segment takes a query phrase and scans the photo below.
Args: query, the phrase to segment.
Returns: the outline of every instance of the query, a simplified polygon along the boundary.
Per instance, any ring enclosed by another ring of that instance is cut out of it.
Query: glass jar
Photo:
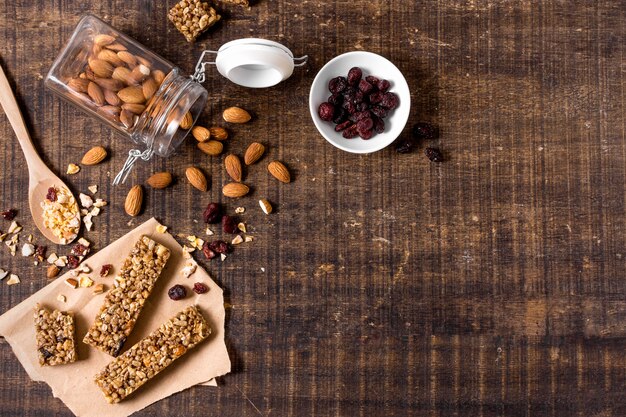
[[[114,183],[122,183],[137,158],[148,159],[154,154],[164,157],[171,155],[189,132],[206,104],[208,93],[200,84],[185,76],[174,65],[92,15],[87,15],[81,19],[69,41],[55,61],[45,79],[45,85],[62,98],[76,105],[84,111],[102,121],[144,149],[129,152],[129,158]]]

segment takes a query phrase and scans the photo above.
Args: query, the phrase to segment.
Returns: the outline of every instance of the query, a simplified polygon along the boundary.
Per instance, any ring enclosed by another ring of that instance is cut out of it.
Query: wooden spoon
[[[45,164],[40,158],[32,143],[21,114],[17,103],[2,67],[0,67],[0,105],[3,109],[15,133],[26,160],[29,173],[29,204],[35,225],[45,237],[54,243],[61,244],[69,244],[76,238],[80,225],[80,214],[76,200],[69,189]],[[78,219],[78,226],[62,234],[58,229],[56,234],[44,225],[43,210],[41,203],[45,200],[49,187],[54,187],[58,190],[67,189],[67,195],[71,196],[66,207],[73,213],[77,213],[75,219]]]

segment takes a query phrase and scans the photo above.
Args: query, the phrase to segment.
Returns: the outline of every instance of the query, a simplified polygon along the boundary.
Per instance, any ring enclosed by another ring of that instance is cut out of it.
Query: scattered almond
[[[193,123],[193,118],[192,116],[188,111],[183,117],[179,125],[181,129],[186,129],[184,130],[191,128]]]
[[[237,182],[241,182],[242,178],[242,168],[241,163],[238,157],[233,154],[229,154],[231,155],[227,155],[224,161],[226,170],[228,174],[233,180]]]
[[[224,196],[232,198],[237,198],[245,196],[249,193],[249,187],[242,183],[235,182],[231,183],[225,185],[222,190]]]
[[[228,138],[228,134],[227,130],[221,127],[215,127],[217,126],[209,128],[209,129],[212,140],[213,139],[221,141],[225,140]]]
[[[250,114],[245,110],[238,107],[231,107],[224,110],[223,115],[223,119],[227,122],[232,123],[236,123],[240,124],[245,123],[251,120]]]
[[[273,210],[273,208],[269,201],[266,199],[260,199],[259,202],[259,204],[263,212],[267,215],[269,215]]]
[[[161,189],[165,188],[171,184],[172,180],[172,175],[168,172],[159,172],[154,174],[150,177],[147,180],[148,185],[155,189]]]
[[[198,168],[194,167],[188,167],[186,170],[186,176],[189,181],[193,187],[203,192],[207,192],[207,180],[204,174]]]
[[[244,158],[245,165],[249,165],[253,164],[259,160],[263,155],[265,151],[265,147],[261,143],[253,142],[248,147],[245,153]]]
[[[105,148],[101,146],[95,146],[85,153],[81,161],[82,165],[95,165],[103,161],[107,157],[107,152]]]
[[[141,185],[134,185],[130,190],[126,198],[124,207],[127,214],[134,217],[138,215],[141,209],[143,198],[143,190]]]
[[[49,279],[55,278],[59,274],[60,270],[56,265],[50,265],[47,269],[46,277]]]
[[[78,165],[71,163],[69,163],[67,168],[66,173],[70,175],[72,175],[77,173],[80,171],[80,167]]]
[[[210,130],[204,127],[200,126],[194,126],[192,130],[192,134],[195,139],[199,142],[204,142],[208,140],[211,136]]]
[[[272,161],[268,166],[268,170],[272,176],[273,176],[278,180],[284,183],[289,183],[291,180],[289,172],[283,163],[279,161]]]
[[[221,154],[223,150],[223,145],[220,141],[210,140],[209,141],[203,142],[198,143],[197,145],[200,150],[206,154],[213,156],[217,156]]]

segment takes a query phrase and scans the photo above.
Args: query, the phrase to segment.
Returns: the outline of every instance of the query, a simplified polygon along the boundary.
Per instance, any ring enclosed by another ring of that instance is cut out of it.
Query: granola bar
[[[194,42],[199,35],[218,22],[221,17],[208,3],[197,0],[181,0],[175,6],[171,8],[168,14],[169,19],[175,26],[177,30],[183,34],[188,42]]]
[[[177,314],[147,337],[143,339],[123,354],[111,362],[99,373],[94,377],[95,383],[100,387],[108,403],[116,403],[121,401],[179,358],[210,335],[211,330],[205,319],[195,306],[190,306]]]
[[[61,312],[55,309],[52,313],[47,309],[37,305],[34,314],[36,334],[36,340],[40,366],[52,366],[74,362],[76,359],[76,347],[74,337],[75,330],[73,313],[69,312]]]
[[[170,255],[170,250],[143,235],[135,245],[129,256],[125,261],[118,275],[115,279],[115,287],[106,294],[104,302],[91,327],[82,341],[114,357],[119,355],[127,338],[131,332],[145,302],[149,296]]]
[[[222,2],[227,3],[244,6],[245,7],[250,7],[249,0],[221,0]]]

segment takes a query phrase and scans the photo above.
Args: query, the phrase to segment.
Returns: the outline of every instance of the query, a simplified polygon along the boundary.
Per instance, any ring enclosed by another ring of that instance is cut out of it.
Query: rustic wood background
[[[259,0],[250,10],[219,4],[225,21],[190,47],[165,18],[170,2],[139,0],[82,2],[15,0],[0,4],[0,62],[10,77],[35,142],[45,161],[78,192],[95,182],[110,203],[87,236],[99,249],[153,215],[180,233],[201,233],[201,211],[209,201],[223,201],[231,212],[238,204],[223,200],[219,191],[226,178],[218,158],[210,159],[188,144],[174,157],[137,166],[126,186],[115,188],[109,184],[130,146],[124,139],[51,94],[43,85],[43,78],[82,14],[93,13],[190,72],[200,52],[240,37],[257,36],[285,42],[297,55],[308,53],[311,64],[277,87],[262,91],[248,90],[229,83],[212,70],[206,85],[211,97],[204,124],[219,124],[221,109],[238,104],[256,114],[253,123],[232,129],[227,151],[241,154],[253,139],[267,143],[270,153],[247,173],[255,192],[241,202],[256,242],[241,246],[224,262],[203,262],[227,293],[227,340],[234,372],[220,380],[220,388],[194,388],[148,407],[137,416],[571,416],[626,416],[626,259],[625,24],[626,5],[623,0],[585,1],[321,1]],[[440,165],[429,162],[421,151],[401,156],[391,147],[369,156],[352,155],[333,148],[318,135],[308,115],[308,89],[318,69],[333,56],[355,49],[377,52],[391,59],[406,75],[412,91],[411,123],[430,120],[441,128],[440,146],[448,160]],[[31,382],[4,341],[0,343],[0,416],[71,416],[44,384]],[[0,115],[1,207],[16,207],[26,232],[36,232],[27,208],[27,170],[7,120]],[[20,274],[21,285],[0,287],[0,311],[4,312],[46,284],[43,268],[0,248],[0,266]],[[180,179],[166,191],[148,191],[144,213],[130,227],[122,205],[129,186],[164,168]],[[107,163],[66,177],[64,168],[95,143],[105,145],[113,154]],[[192,190],[184,179],[184,168],[192,163],[201,166],[211,175],[211,190],[205,194]],[[271,158],[285,160],[296,180],[285,187],[267,176],[264,167]],[[268,197],[278,210],[268,218],[258,210],[257,198]]]

